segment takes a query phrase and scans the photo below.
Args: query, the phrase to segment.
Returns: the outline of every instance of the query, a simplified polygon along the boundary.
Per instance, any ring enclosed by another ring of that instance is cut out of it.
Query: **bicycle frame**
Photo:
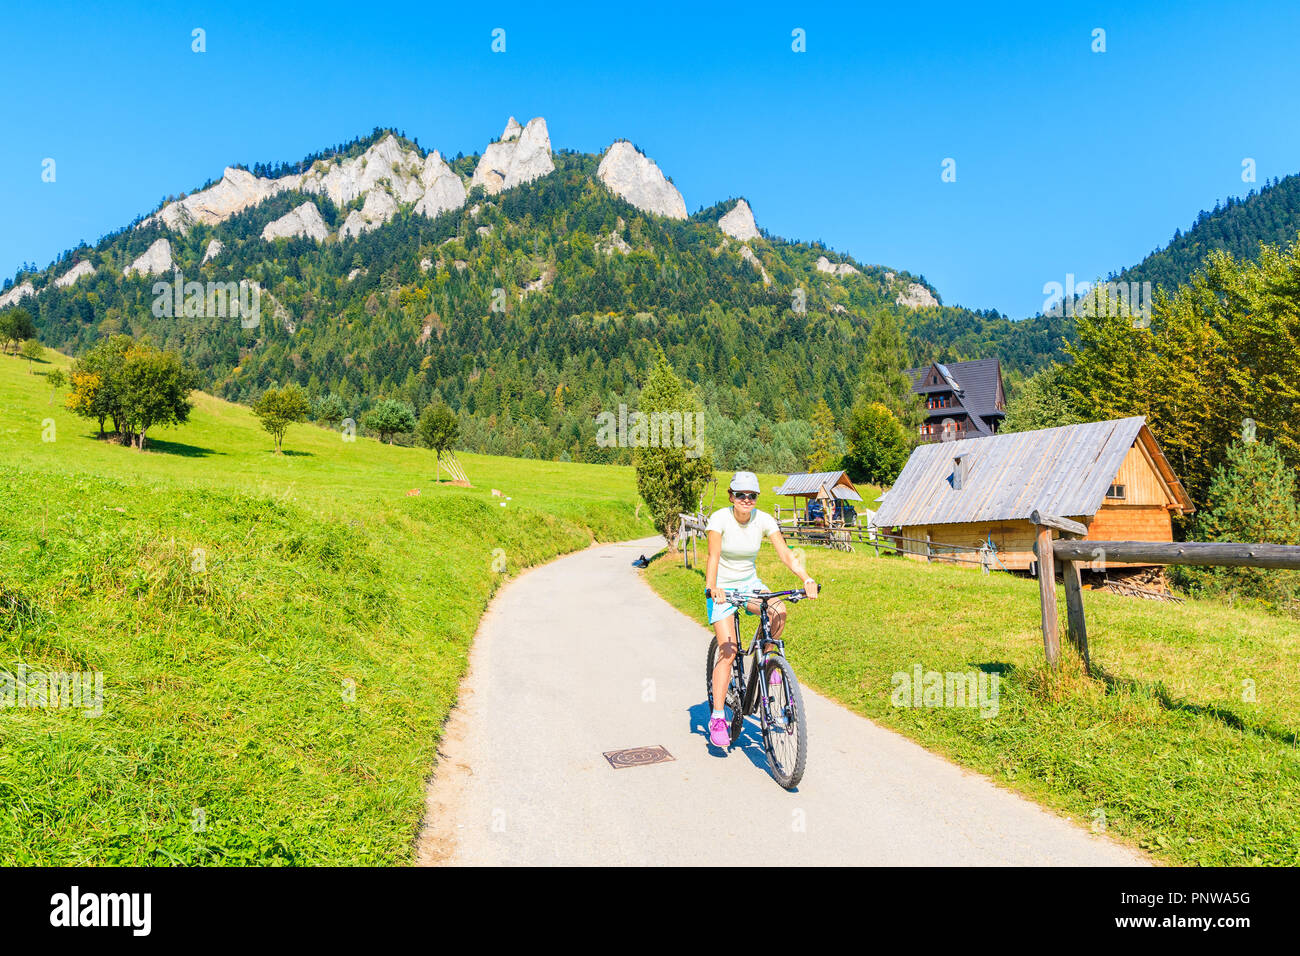
[[[757,711],[765,733],[768,725],[766,708],[758,707],[758,692],[765,684],[758,676],[759,654],[772,653],[784,657],[784,641],[772,636],[768,603],[775,599],[789,597],[794,603],[803,598],[804,592],[800,590],[780,592],[771,592],[761,595],[740,595],[731,601],[738,611],[733,615],[737,649],[733,659],[733,678],[737,683],[742,715],[748,715]],[[749,647],[744,647],[740,629],[740,610],[751,600],[758,600],[760,622]],[[753,663],[749,670],[751,680],[745,681],[745,658],[753,658]],[[773,651],[762,651],[769,644],[773,645]],[[743,599],[743,604],[735,604],[738,599]]]

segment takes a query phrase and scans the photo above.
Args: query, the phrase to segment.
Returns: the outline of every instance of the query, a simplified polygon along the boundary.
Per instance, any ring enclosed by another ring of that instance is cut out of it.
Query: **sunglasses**
[[[738,500],[750,502],[756,501],[758,497],[758,493],[746,492],[732,492],[733,496]]]

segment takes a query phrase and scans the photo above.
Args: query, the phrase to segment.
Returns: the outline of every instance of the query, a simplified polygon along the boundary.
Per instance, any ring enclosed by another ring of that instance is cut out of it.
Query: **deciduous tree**
[[[282,388],[267,389],[252,406],[253,414],[259,418],[264,429],[273,437],[276,455],[282,454],[282,441],[288,425],[304,421],[312,409],[306,392],[299,385],[292,383]]]

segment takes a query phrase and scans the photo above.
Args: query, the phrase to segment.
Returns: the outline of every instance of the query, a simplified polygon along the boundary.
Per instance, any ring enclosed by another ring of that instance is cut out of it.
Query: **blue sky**
[[[1254,158],[1259,183],[1300,170],[1300,126],[1294,119],[1294,91],[1300,87],[1300,4],[1222,4],[980,4],[728,5],[744,14],[705,11],[704,5],[460,5],[369,6],[318,1],[305,5],[231,2],[163,5],[33,4],[6,10],[0,88],[9,93],[0,156],[0,280],[28,261],[42,266],[83,239],[91,242],[237,162],[292,160],[381,126],[392,126],[447,154],[480,151],[509,117],[546,116],[554,147],[599,152],[615,138],[628,137],[655,159],[681,190],[691,211],[732,195],[748,196],[760,226],[791,239],[820,240],[859,259],[924,274],[948,303],[1026,316],[1042,308],[1044,283],[1099,276],[1139,260],[1220,199],[1248,192],[1241,161]],[[191,52],[193,28],[206,30],[206,53]],[[494,28],[506,30],[506,52],[490,51]],[[806,31],[806,53],[791,51],[795,28]],[[956,161],[956,182],[942,182],[942,162]],[[55,182],[41,181],[45,158],[55,159]],[[1105,29],[1105,53],[1091,51],[1096,28]]]

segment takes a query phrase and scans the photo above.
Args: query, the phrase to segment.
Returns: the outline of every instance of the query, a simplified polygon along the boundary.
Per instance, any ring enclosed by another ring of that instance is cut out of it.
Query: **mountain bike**
[[[804,707],[800,689],[791,666],[785,657],[783,640],[772,638],[767,603],[779,597],[794,603],[809,597],[803,589],[777,592],[726,592],[726,602],[741,610],[752,600],[758,600],[760,624],[748,649],[742,645],[738,612],[734,615],[737,651],[733,658],[732,673],[725,702],[732,712],[729,728],[731,745],[739,738],[746,715],[754,714],[758,717],[770,771],[778,783],[787,790],[795,788],[804,774],[807,750],[807,732]],[[719,650],[716,634],[707,649],[706,684],[710,710],[714,710],[712,676]],[[781,676],[775,686],[771,681],[774,672]]]

